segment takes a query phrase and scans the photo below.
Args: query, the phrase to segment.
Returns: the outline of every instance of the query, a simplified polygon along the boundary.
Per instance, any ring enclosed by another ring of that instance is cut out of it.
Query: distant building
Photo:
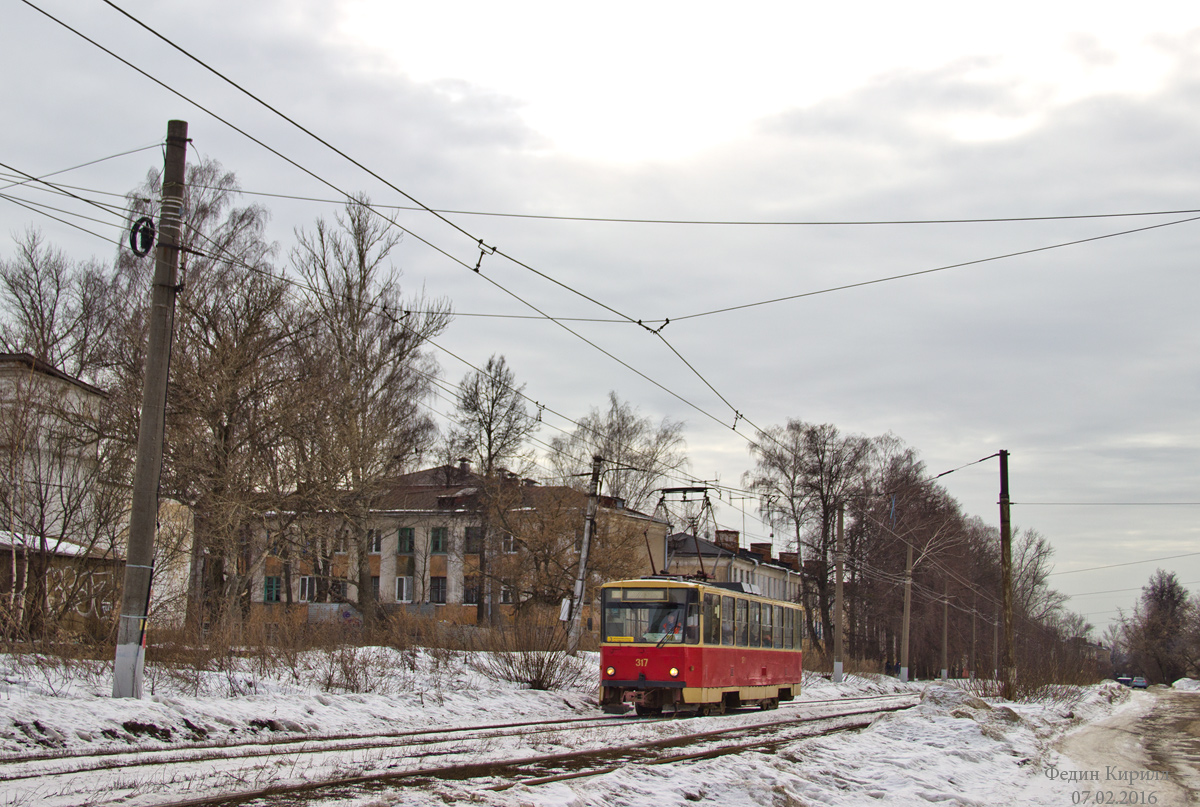
[[[375,600],[383,610],[429,614],[452,623],[475,623],[480,609],[506,615],[531,607],[554,607],[573,589],[588,496],[570,487],[546,486],[508,476],[500,480],[486,480],[463,465],[446,465],[401,476],[384,487],[371,506],[366,522],[370,577]],[[351,612],[327,605],[359,603],[356,550],[349,523],[339,515],[325,513],[297,518],[281,513],[276,525],[289,525],[260,537],[265,558],[252,586],[254,606],[269,623],[277,606],[317,604],[308,620],[354,620]],[[667,524],[655,517],[627,509],[619,499],[600,496],[596,532],[589,559],[589,590],[605,580],[648,575],[665,565]],[[487,575],[480,575],[480,549],[484,550]],[[485,523],[491,524],[485,547]]]
[[[777,557],[772,556],[773,548],[770,543],[755,543],[748,549],[741,548],[737,530],[716,530],[714,542],[683,533],[670,536],[666,574],[700,577],[716,582],[743,583],[750,590],[768,597],[795,602],[801,602],[802,579],[797,553],[782,553]]]
[[[120,588],[116,567],[121,553],[123,496],[102,478],[100,466],[99,418],[104,392],[28,354],[0,354],[0,630],[15,636],[45,637],[61,630],[103,633]]]

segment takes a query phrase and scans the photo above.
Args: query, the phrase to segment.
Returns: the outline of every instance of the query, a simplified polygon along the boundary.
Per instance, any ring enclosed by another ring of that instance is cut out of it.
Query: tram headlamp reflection
[[[679,669],[672,667],[669,671],[669,675],[673,678],[678,677],[679,673]]]
[[[615,668],[611,666],[610,666],[606,668],[606,674],[611,677],[615,675]]]

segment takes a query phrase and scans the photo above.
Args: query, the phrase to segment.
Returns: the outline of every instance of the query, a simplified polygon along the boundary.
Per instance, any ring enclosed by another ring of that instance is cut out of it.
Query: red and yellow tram
[[[716,715],[727,709],[750,704],[774,709],[781,700],[791,700],[801,691],[803,616],[800,606],[752,594],[741,583],[714,583],[662,577],[606,583],[602,588],[601,641],[601,706],[607,711],[625,711],[631,703],[640,715],[660,713],[664,710]]]

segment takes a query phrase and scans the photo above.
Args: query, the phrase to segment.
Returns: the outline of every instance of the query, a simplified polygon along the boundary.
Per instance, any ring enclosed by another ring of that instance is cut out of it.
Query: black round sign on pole
[[[156,233],[154,222],[151,218],[144,216],[137,220],[130,230],[129,239],[130,246],[133,252],[140,257],[147,255],[153,245]]]

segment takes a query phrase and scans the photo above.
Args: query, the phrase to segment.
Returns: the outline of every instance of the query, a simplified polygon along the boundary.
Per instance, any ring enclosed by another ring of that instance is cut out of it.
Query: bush
[[[558,690],[583,687],[594,683],[596,670],[584,655],[571,655],[567,649],[567,633],[564,625],[546,614],[524,616],[514,623],[479,634],[481,652],[471,662],[472,668],[494,680],[521,684],[536,690]]]

